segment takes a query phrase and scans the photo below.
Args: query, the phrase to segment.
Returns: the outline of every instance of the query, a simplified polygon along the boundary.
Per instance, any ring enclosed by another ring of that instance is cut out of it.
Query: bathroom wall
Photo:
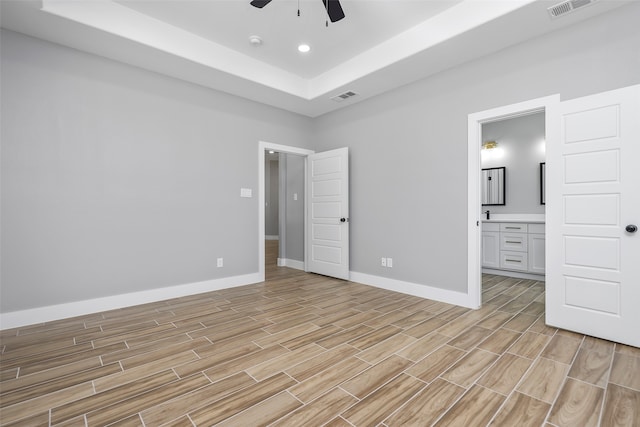
[[[481,151],[482,168],[506,167],[505,176],[505,206],[483,206],[482,211],[490,210],[494,214],[544,214],[545,206],[540,203],[540,163],[545,161],[545,128],[544,112],[534,114],[484,124],[482,128],[482,141],[495,141],[499,144],[495,149]]]

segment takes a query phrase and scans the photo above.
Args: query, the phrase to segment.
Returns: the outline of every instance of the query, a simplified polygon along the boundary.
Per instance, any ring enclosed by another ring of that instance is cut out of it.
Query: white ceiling
[[[262,9],[252,8],[246,0],[0,0],[2,27],[89,52],[312,117],[318,116],[487,54],[605,12],[635,0],[599,0],[566,16],[551,20],[546,9],[561,0],[340,0],[346,17],[340,21],[326,25],[326,14],[322,0],[274,0]],[[349,89],[359,95],[339,103],[330,98]],[[262,37],[263,44],[257,48],[248,42],[251,35]],[[301,43],[310,44],[311,52],[300,54],[296,47]]]
[[[322,0],[301,0],[299,4],[301,15],[297,16],[298,2],[294,0],[274,0],[261,10],[250,5],[248,0],[216,0],[212,1],[192,0],[116,0],[117,3],[164,22],[180,28],[236,51],[306,79],[317,77],[349,59],[426,20],[461,1],[457,0],[406,1],[390,0],[346,0],[342,1],[347,18],[326,26],[326,13]],[[250,35],[259,35],[265,43],[259,48],[252,46],[248,41]],[[302,42],[312,45],[313,49],[309,54],[300,54],[296,48]]]

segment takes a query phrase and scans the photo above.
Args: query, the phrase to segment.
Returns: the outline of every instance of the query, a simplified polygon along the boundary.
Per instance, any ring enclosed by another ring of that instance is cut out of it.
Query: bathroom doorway
[[[544,281],[545,264],[545,215],[543,170],[546,162],[545,150],[546,144],[544,110],[508,118],[482,123],[481,166],[481,207],[482,211],[481,254],[481,262],[483,281],[494,275],[536,281]]]
[[[488,244],[495,255],[493,262],[497,272],[501,267],[507,267],[506,275],[544,278],[544,274],[529,272],[528,240],[533,239],[532,246],[534,251],[538,251],[538,264],[540,248],[544,251],[544,214],[546,205],[540,205],[540,189],[544,187],[544,183],[540,184],[540,163],[544,163],[544,153],[542,147],[554,142],[557,137],[557,118],[554,114],[560,99],[555,95],[476,113],[469,115],[468,164],[469,173],[468,238],[468,293],[474,307],[482,306],[482,270],[487,261],[482,254]],[[504,167],[504,204],[488,203],[484,206],[482,199],[483,191],[482,168]],[[532,129],[528,130],[530,142],[526,148],[530,152],[515,157],[513,150],[516,144],[508,140],[518,133],[517,125],[527,123]],[[510,191],[510,186],[524,180],[526,189]],[[536,122],[543,122],[543,134],[534,130]],[[492,240],[487,240],[483,246],[482,236],[490,230]],[[505,225],[511,222],[521,224],[518,229],[512,229],[516,225]],[[494,148],[487,148],[487,142],[495,142]],[[513,174],[515,168],[522,168],[522,173]],[[486,219],[486,210],[490,211],[490,223]],[[534,233],[527,233],[531,222]],[[511,235],[519,239],[502,239]],[[508,255],[519,255],[515,257],[504,258]],[[537,149],[539,154],[533,154]]]

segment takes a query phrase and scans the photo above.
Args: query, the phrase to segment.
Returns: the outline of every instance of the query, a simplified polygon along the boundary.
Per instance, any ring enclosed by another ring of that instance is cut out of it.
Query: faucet
[[[490,218],[490,211],[488,210],[484,212],[486,215],[486,219],[489,220]]]

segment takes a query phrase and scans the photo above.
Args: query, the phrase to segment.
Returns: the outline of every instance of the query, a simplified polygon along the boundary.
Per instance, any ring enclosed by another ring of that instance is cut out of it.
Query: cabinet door
[[[529,263],[528,268],[531,273],[541,274],[545,274],[545,234],[528,234],[528,247]]]
[[[500,246],[500,233],[491,231],[482,231],[482,266],[488,268],[500,268],[500,262],[499,258],[500,252],[499,250]]]

